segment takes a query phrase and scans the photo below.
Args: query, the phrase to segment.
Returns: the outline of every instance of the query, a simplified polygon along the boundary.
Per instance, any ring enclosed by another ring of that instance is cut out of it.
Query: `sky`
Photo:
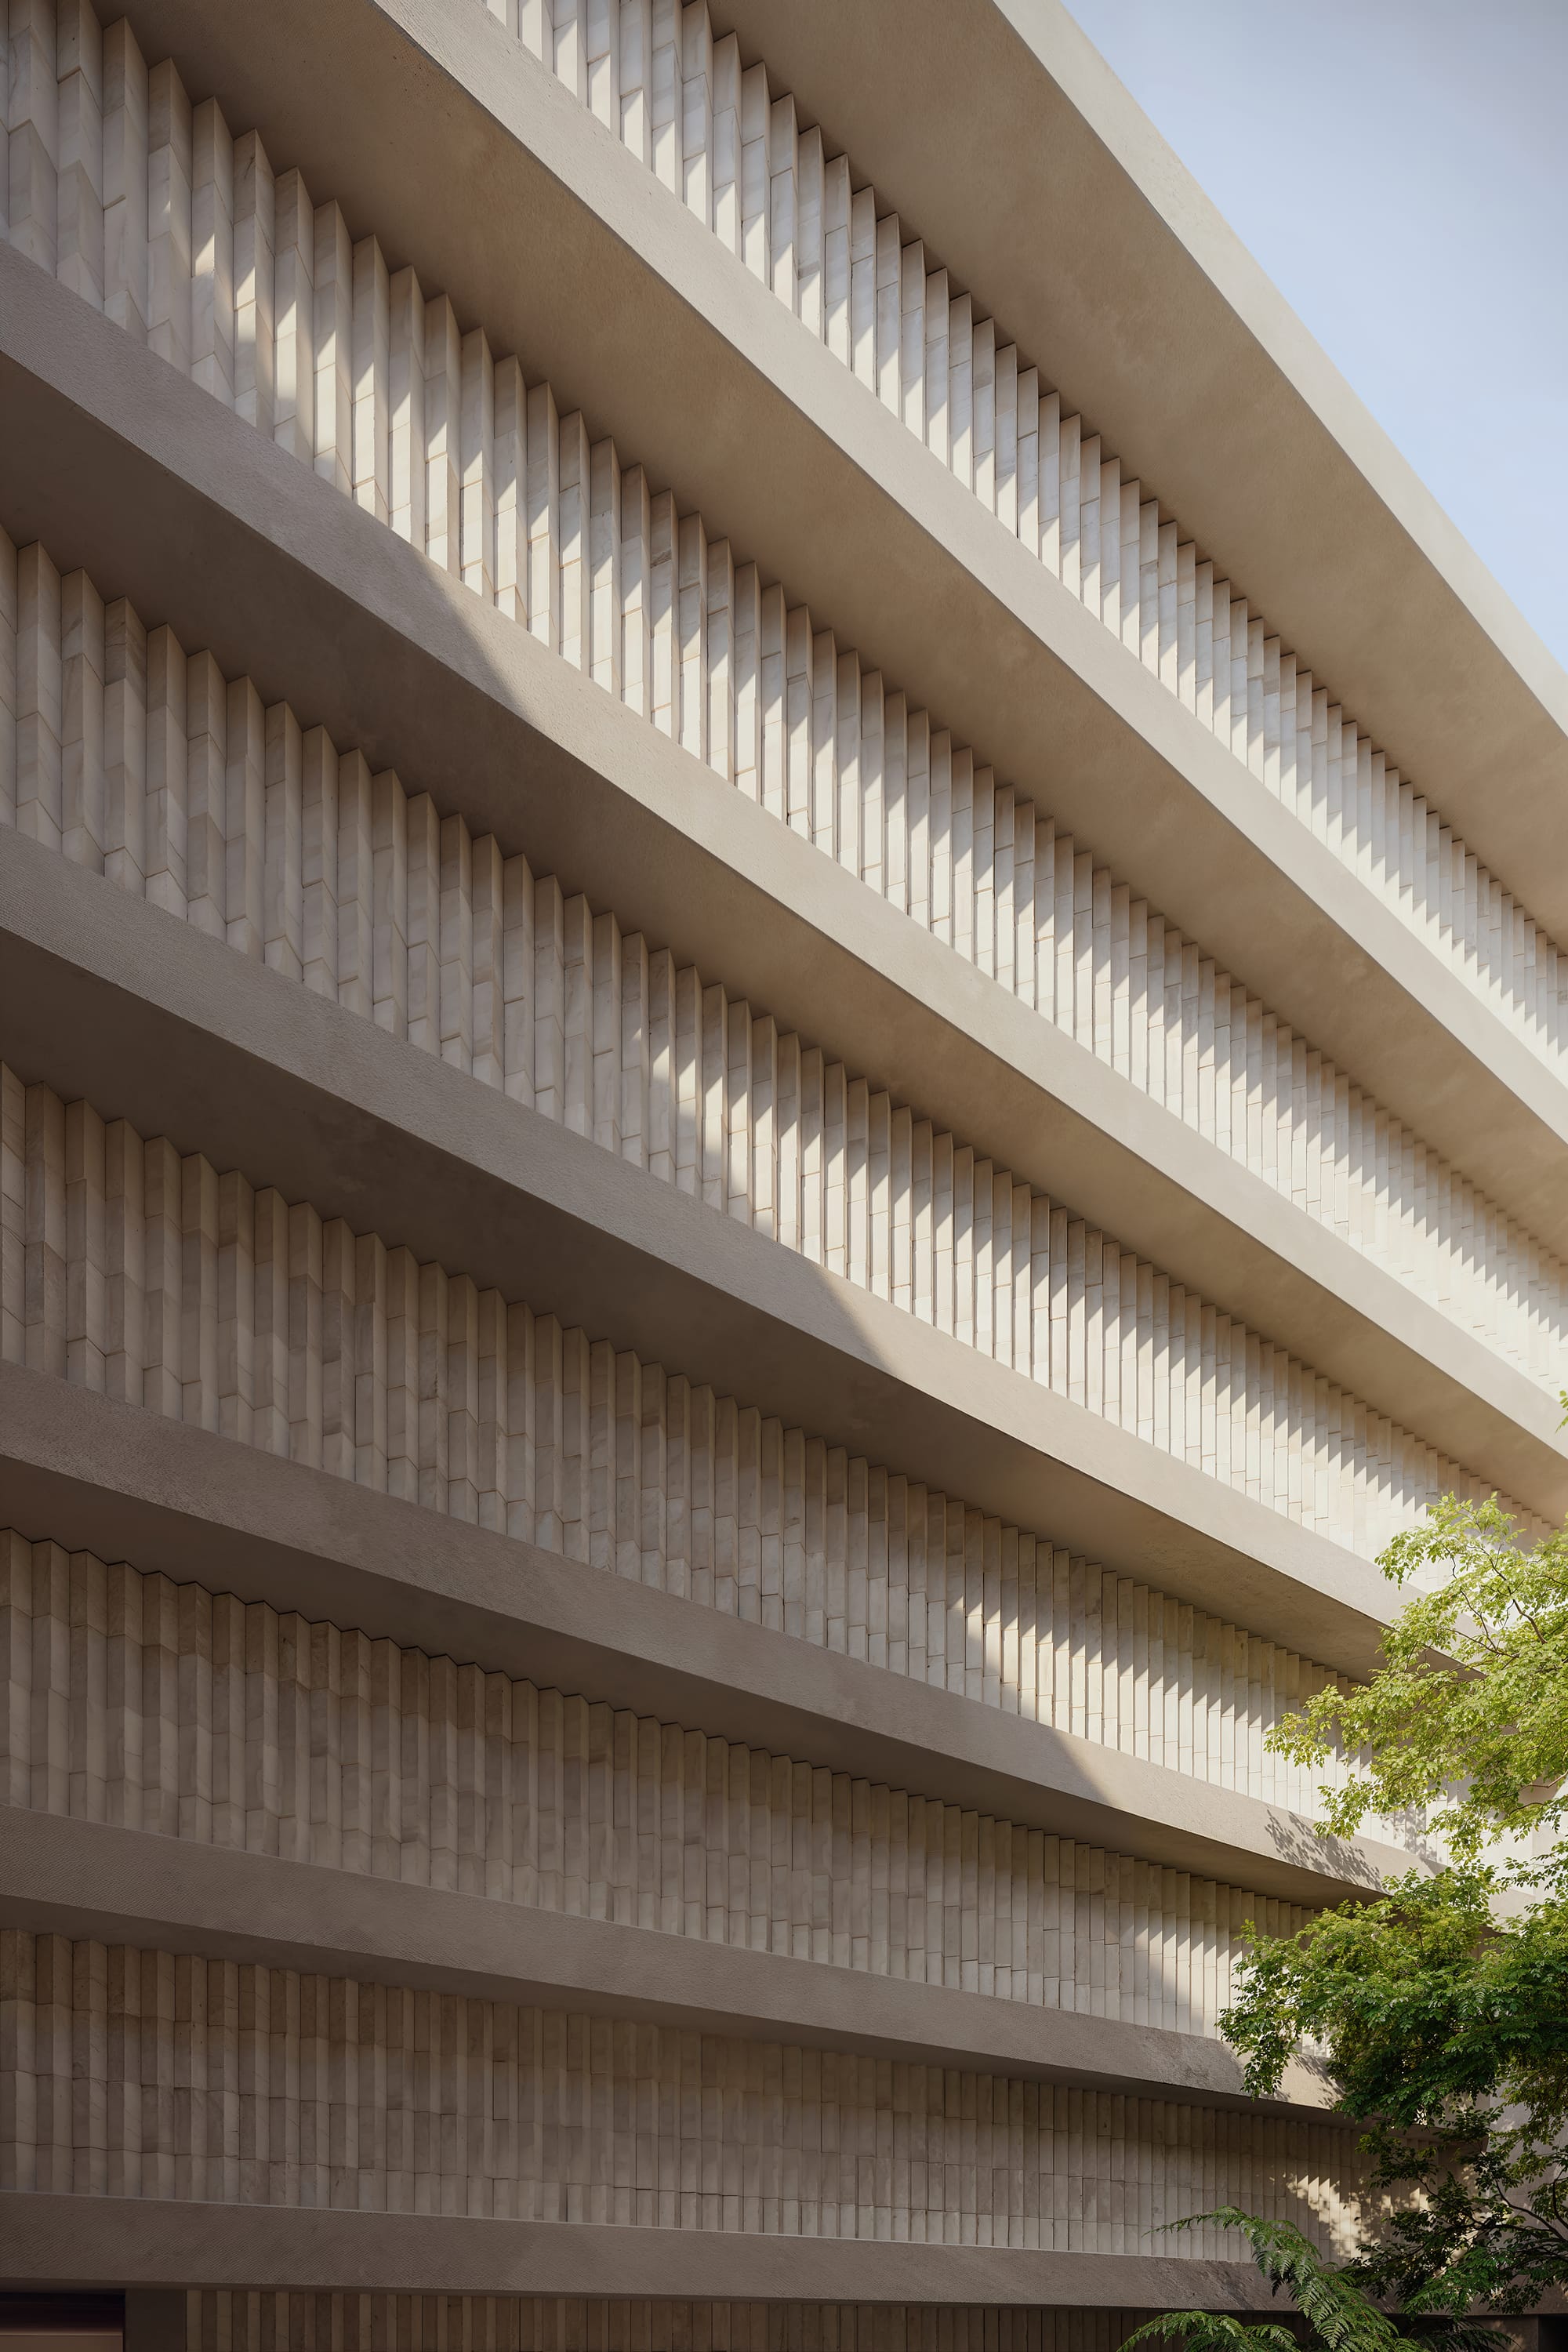
[[[1568,0],[1066,0],[1072,15],[1560,661],[1568,664]]]

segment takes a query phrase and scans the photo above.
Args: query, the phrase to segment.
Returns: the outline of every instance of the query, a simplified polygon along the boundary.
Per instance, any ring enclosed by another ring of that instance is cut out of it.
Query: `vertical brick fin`
[[[1329,1679],[1325,1670],[897,1475],[546,1318],[246,1181],[0,1071],[0,1295],[5,1357],[762,1623],[1269,1801],[1310,1810],[1315,1776],[1262,1750],[1262,1730]],[[776,1031],[772,1024],[543,882],[533,888],[531,1094],[552,1115],[915,1312],[991,1333],[993,1351],[1023,1366],[1044,1347],[1071,1389],[1126,1415],[1118,1324],[1152,1312],[1153,1286],[1129,1256]],[[499,942],[507,1028],[521,862],[488,856],[490,989]],[[427,835],[438,892],[439,956],[473,950],[448,914],[467,871],[456,820]],[[1211,1313],[1174,1295],[1166,1345],[1198,1371],[1226,1339]],[[1155,1435],[1218,1445],[1215,1422],[1180,1418],[1177,1384]],[[315,806],[331,761],[301,740]],[[273,730],[272,779],[287,788],[291,753]],[[1260,1403],[1282,1419],[1288,1397],[1275,1368]],[[445,964],[425,958],[433,986],[446,1029]],[[1367,1478],[1391,1479],[1387,1452],[1365,1455]]]

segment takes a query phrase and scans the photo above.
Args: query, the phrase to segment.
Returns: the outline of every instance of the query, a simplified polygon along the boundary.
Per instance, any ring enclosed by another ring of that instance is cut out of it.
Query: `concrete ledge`
[[[90,375],[93,355],[104,372],[108,415],[124,421],[136,407],[125,374],[145,376],[151,413],[179,412],[181,463],[208,446],[225,496],[329,549],[391,621],[324,610],[309,646],[278,642],[300,627],[321,587],[273,576],[279,560],[226,509],[183,487],[126,494],[146,468],[127,442],[99,450],[100,502],[85,552],[101,575],[100,530],[146,499],[148,528],[127,560],[143,569],[171,511],[179,514],[177,599],[205,579],[205,610],[187,616],[192,643],[215,635],[225,667],[255,674],[267,697],[287,694],[306,720],[321,713],[307,687],[354,706],[345,731],[415,782],[435,779],[479,831],[488,828],[679,952],[991,1156],[1095,1216],[1126,1245],[1430,1441],[1549,1519],[1568,1513],[1568,1460],[1547,1391],[1458,1324],[1215,1148],[538,645],[40,274],[19,262],[18,299],[41,302]],[[468,667],[470,697],[430,671],[436,648]],[[85,457],[58,469],[58,495],[79,496],[94,467]],[[1568,1192],[1554,1183],[1551,1197],[1568,1247]],[[58,403],[37,433],[57,433]]]
[[[275,607],[249,602],[268,569],[226,509],[206,505],[187,519],[193,542],[214,554],[209,608],[192,625],[211,632],[240,600],[251,625],[228,625],[223,658],[314,715],[298,680],[341,646],[332,690],[356,696],[354,735],[417,782],[409,749],[430,751],[451,796],[479,830],[489,827],[683,953],[995,1159],[1101,1219],[1121,1242],[1433,1442],[1549,1518],[1568,1512],[1568,1462],[1546,1391],[1404,1284],[1340,1240],[763,812],[271,447],[68,297],[56,323],[79,327],[104,363],[148,374],[148,394],[189,414],[187,452],[213,432],[233,466],[222,476],[241,505],[251,488],[258,507],[359,553],[366,592],[396,582],[395,670],[387,635],[363,613],[331,623],[293,665],[273,641],[312,600],[279,582]],[[432,681],[416,714],[407,689],[447,641],[478,664],[472,704],[455,707],[449,681]],[[53,316],[64,292],[29,271],[18,290],[43,289]],[[119,474],[101,485],[110,515],[128,504]],[[403,735],[367,688],[383,677]],[[182,590],[201,565],[181,536]]]
[[[1373,1567],[1317,1534],[681,1192],[593,1143],[13,833],[0,843],[0,1049],[21,1072],[174,1143],[442,1264],[799,1424],[1330,1664],[1366,1670],[1392,1592]]]
[[[1370,1841],[1321,1841],[1305,1819],[1265,1803],[540,1549],[14,1366],[0,1366],[0,1524],[118,1560],[462,1659],[893,1786],[1299,1902],[1320,1905],[1377,1888],[1381,1874],[1408,1869],[1410,1855]]]
[[[764,56],[773,76],[876,189],[1022,349],[1183,521],[1397,761],[1561,938],[1568,925],[1568,877],[1540,868],[1538,841],[1560,818],[1568,677],[1058,0],[865,0],[848,12],[832,0],[719,0],[715,28],[738,31],[745,61]]]
[[[394,266],[408,260],[558,391],[769,571],[995,764],[1349,1073],[1560,1251],[1568,1244],[1556,1150],[1568,1135],[1568,1086],[1249,774],[678,204],[480,6],[437,0],[278,0],[265,12],[210,9],[200,0],[143,0],[132,13],[151,55],[172,50],[193,82],[301,166],[313,191],[341,198],[354,236],[374,227]],[[109,545],[126,555],[125,590],[205,639],[248,597],[276,606],[281,592],[166,527],[156,495],[144,506],[121,462],[110,467],[107,502],[74,455],[51,469],[0,465],[0,489],[16,524],[102,565]],[[157,362],[120,358],[107,397],[69,373],[53,380],[102,427],[122,426],[181,474],[189,461],[180,436],[149,427],[131,383]],[[293,608],[253,633],[252,668],[281,630],[316,639],[288,690],[305,698],[316,672],[341,672],[339,631]],[[200,453],[195,467],[268,539],[280,520]],[[423,720],[438,745],[425,781],[436,791],[455,751],[448,702],[437,696]],[[1,273],[0,348],[31,367],[29,337]],[[220,410],[195,440],[227,446],[248,432]],[[370,594],[383,552],[355,568],[352,596]],[[316,714],[331,726],[342,683]],[[385,651],[348,696],[375,682]],[[402,731],[398,759],[421,766]]]
[[[1251,2108],[1234,2053],[1212,2038],[1050,2009],[685,1937],[10,1807],[0,1807],[0,1925],[458,1994],[638,2020],[683,2030],[797,2042],[907,2062],[986,2070],[1150,2095]],[[1267,2102],[1268,2111],[1328,2105],[1324,2087],[1298,2067],[1285,2102]]]
[[[1094,2255],[584,2224],[554,2223],[0,2191],[0,2280],[16,2286],[209,2287],[655,2297],[749,2301],[1104,2305],[1137,2310],[1196,2305],[1258,2310],[1269,2305],[1268,2285],[1250,2264],[1184,2260],[1162,2255]]]

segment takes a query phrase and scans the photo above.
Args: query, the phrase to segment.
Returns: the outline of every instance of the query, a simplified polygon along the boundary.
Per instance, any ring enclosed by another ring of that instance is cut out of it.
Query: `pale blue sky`
[[[1568,0],[1066,0],[1071,13],[1553,652],[1568,664]]]

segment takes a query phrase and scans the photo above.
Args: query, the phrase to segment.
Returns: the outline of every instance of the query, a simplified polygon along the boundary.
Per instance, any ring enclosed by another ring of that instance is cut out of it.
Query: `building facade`
[[[1400,1824],[1343,1845],[1313,1834],[1314,1778],[1266,1749],[1269,1726],[1330,1677],[1368,1672],[1391,1601],[1374,1557],[1443,1492],[1501,1492],[1533,1531],[1568,1507],[1557,1391],[1568,1375],[1568,868],[1543,853],[1562,782],[1568,685],[1052,0],[4,0],[7,157],[0,269],[0,2285],[10,2326],[123,2330],[140,2352],[1110,2352],[1149,2310],[1265,2299],[1238,2240],[1197,2216],[1233,2202],[1349,2244],[1366,2204],[1355,2140],[1304,2072],[1259,2106],[1216,2030],[1246,1922],[1285,1926],[1409,1863]]]

